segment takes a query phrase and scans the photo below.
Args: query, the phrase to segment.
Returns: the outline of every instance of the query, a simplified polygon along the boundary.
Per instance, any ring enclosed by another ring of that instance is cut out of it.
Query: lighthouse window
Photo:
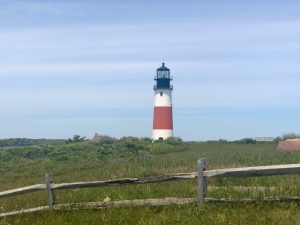
[[[163,92],[160,92],[160,96],[163,96]]]

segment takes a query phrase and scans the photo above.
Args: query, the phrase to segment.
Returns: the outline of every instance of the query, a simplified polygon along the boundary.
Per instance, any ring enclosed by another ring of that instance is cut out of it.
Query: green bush
[[[235,143],[244,144],[256,144],[256,140],[251,138],[242,138],[244,139],[239,139],[241,140],[234,141]]]

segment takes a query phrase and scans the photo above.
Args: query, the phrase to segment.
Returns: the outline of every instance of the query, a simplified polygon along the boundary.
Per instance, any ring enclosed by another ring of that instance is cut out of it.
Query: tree
[[[80,142],[86,141],[86,136],[82,137],[79,135],[73,135],[73,138],[72,139],[70,138],[69,137],[67,143]]]

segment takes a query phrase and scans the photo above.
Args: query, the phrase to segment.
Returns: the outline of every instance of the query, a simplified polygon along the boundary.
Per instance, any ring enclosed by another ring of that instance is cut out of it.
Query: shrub
[[[242,138],[244,139],[239,139],[241,140],[234,141],[235,143],[244,144],[256,144],[256,140],[251,138]]]
[[[300,138],[300,137],[299,133],[298,135],[294,133],[285,133],[287,134],[283,134],[281,139],[284,140],[296,138]]]

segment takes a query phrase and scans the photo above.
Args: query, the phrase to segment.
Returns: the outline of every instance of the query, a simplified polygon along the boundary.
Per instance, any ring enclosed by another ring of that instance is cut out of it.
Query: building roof
[[[278,150],[285,151],[300,151],[300,141],[280,141],[277,147]]]
[[[170,71],[170,69],[166,67],[164,62],[163,62],[161,67],[158,68],[157,71]]]

